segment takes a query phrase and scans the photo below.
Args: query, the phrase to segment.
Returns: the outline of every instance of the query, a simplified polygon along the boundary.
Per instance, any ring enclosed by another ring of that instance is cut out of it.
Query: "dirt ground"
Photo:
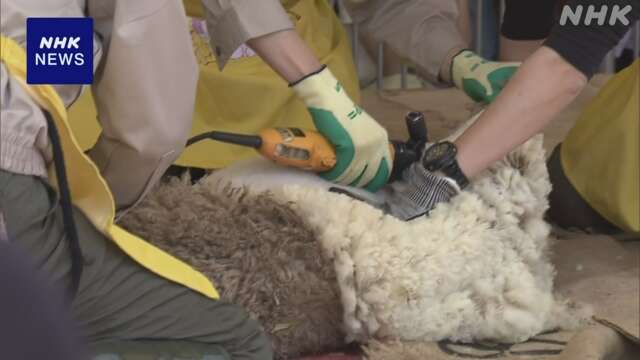
[[[409,90],[385,91],[380,93],[373,88],[368,88],[362,92],[363,107],[388,130],[391,139],[406,139],[407,135],[404,118],[407,111],[422,111],[426,117],[430,140],[437,140],[446,136],[482,108],[475,103],[460,91],[454,88],[434,90]],[[594,97],[610,77],[606,75],[596,75],[590,82],[582,94],[545,129],[545,148],[548,152],[565,137],[577,119],[583,107]]]

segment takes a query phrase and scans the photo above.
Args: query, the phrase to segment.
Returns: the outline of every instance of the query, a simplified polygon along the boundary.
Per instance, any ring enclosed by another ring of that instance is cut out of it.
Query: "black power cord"
[[[197,142],[208,139],[233,144],[255,148],[260,148],[262,145],[262,140],[260,136],[238,134],[219,131],[213,131],[200,134],[188,139],[186,146],[187,147]]]
[[[60,203],[62,210],[64,228],[67,236],[69,250],[71,255],[71,295],[74,297],[78,290],[81,276],[83,269],[83,261],[82,252],[79,243],[79,239],[76,225],[73,216],[73,208],[66,170],[64,156],[58,131],[50,113],[43,110],[47,121],[49,138],[51,142],[53,155],[54,165],[60,196]]]

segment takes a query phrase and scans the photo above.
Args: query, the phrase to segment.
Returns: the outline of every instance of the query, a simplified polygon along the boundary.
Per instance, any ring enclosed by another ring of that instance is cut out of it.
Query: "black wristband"
[[[449,68],[449,79],[451,84],[454,84],[453,75],[453,70],[455,58],[461,54],[466,51],[473,51],[469,48],[464,48],[451,57],[451,62]]]
[[[289,87],[292,87],[298,84],[304,80],[323,71],[327,66],[326,65],[322,65],[319,69],[306,75],[305,75],[301,78],[289,84]]]
[[[460,188],[462,190],[468,186],[470,182],[467,177],[459,166],[456,158],[444,172],[451,178],[454,179]]]

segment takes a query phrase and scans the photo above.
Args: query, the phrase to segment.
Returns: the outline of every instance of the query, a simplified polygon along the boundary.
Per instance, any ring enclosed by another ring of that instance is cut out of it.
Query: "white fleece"
[[[229,182],[237,186],[246,186],[252,191],[270,190],[277,198],[293,204],[321,241],[326,255],[333,259],[342,295],[345,328],[350,339],[365,341],[371,338],[434,341],[448,339],[456,341],[493,340],[508,342],[521,342],[545,330],[572,324],[574,317],[566,302],[553,295],[554,268],[548,258],[550,226],[542,219],[548,205],[547,196],[551,189],[546,168],[542,139],[539,134],[481,175],[468,189],[447,203],[439,204],[429,215],[406,223],[387,215],[367,204],[326,190],[332,185],[314,175],[298,170],[281,168],[261,159],[250,160],[221,171],[205,180],[214,186]]]

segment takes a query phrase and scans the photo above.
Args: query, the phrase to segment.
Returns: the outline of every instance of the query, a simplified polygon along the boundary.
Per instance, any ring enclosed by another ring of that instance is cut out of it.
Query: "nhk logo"
[[[59,64],[68,66],[72,65],[81,66],[85,64],[84,54],[80,52],[71,53],[51,52],[43,52],[42,49],[75,49],[80,50],[79,43],[81,37],[54,37],[56,38],[50,37],[46,38],[42,37],[39,47],[41,51],[35,54],[35,58],[36,66],[42,65],[44,66],[49,65],[54,66]]]
[[[595,24],[602,26],[606,25],[613,26],[619,24],[627,26],[631,23],[627,16],[632,10],[632,6],[628,5],[623,7],[619,5],[615,5],[611,6],[607,5],[601,5],[599,8],[594,5],[585,6],[581,5],[573,6],[565,5],[562,10],[560,21],[560,25],[565,26],[569,21],[573,26],[584,25],[588,26]]]
[[[27,18],[27,82],[31,84],[90,84],[93,79],[93,20],[89,18]]]

